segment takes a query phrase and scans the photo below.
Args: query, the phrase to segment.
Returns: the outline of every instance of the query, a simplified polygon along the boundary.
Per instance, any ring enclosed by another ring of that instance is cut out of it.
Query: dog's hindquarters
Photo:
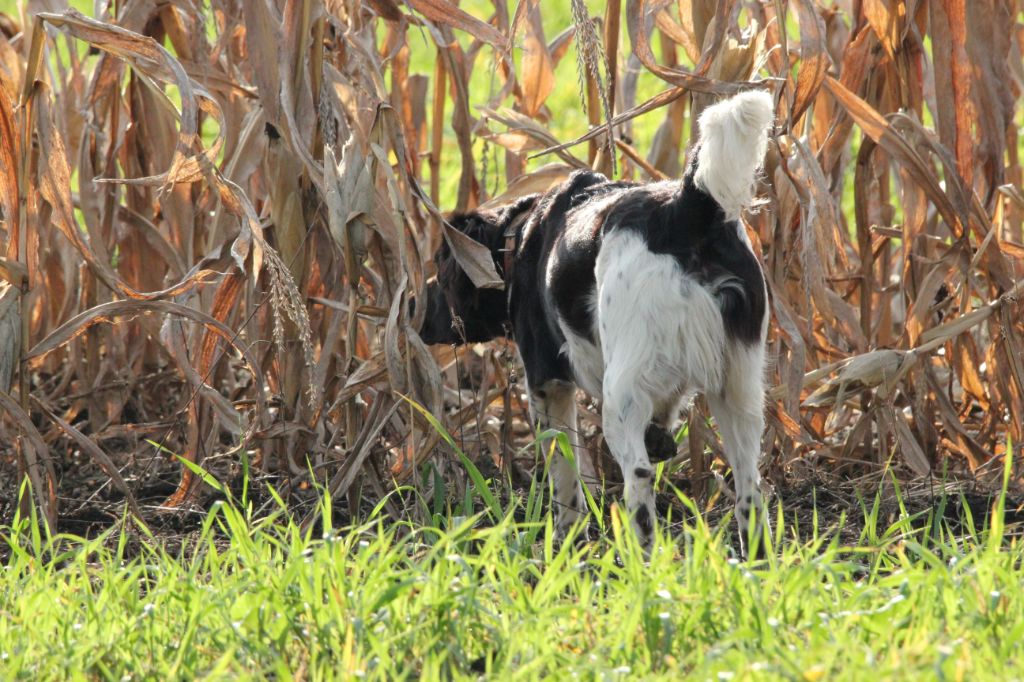
[[[643,238],[629,230],[616,230],[606,235],[597,263],[599,337],[604,361],[603,394],[603,430],[610,449],[621,468],[625,484],[626,505],[641,542],[648,543],[652,536],[654,515],[653,472],[645,443],[645,434],[653,419],[674,419],[681,396],[696,391],[716,393],[722,389],[726,333],[718,305],[711,292],[684,272],[672,256],[650,252]]]
[[[698,391],[706,395],[719,425],[737,490],[736,513],[743,547],[750,512],[761,507],[758,464],[763,426],[764,365],[767,318],[765,283],[756,260],[737,220],[741,209],[750,202],[756,172],[764,153],[773,104],[769,94],[745,93],[708,108],[701,118],[702,138],[695,166],[677,195],[659,204],[623,199],[620,210],[608,213],[596,269],[598,300],[597,330],[604,362],[603,417],[605,437],[624,474],[626,505],[642,543],[650,543],[654,520],[653,474],[643,439],[651,420],[674,419],[680,394]]]

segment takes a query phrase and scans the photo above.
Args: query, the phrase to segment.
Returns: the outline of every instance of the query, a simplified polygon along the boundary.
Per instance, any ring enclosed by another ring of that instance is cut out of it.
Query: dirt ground
[[[966,510],[980,527],[989,516],[999,488],[979,477],[941,480],[914,479],[894,483],[892,475],[842,479],[803,467],[795,467],[780,481],[765,481],[773,511],[782,505],[788,537],[810,538],[814,525],[829,534],[838,533],[842,544],[856,544],[862,530],[865,508],[870,509],[877,493],[880,501],[879,528],[886,528],[905,514],[918,517],[922,525],[933,510],[954,534],[961,531]],[[92,463],[72,456],[59,467],[59,532],[84,537],[94,537],[122,521],[125,509],[123,497]],[[163,456],[151,462],[134,462],[133,467],[146,469],[145,483],[134,490],[148,526],[171,552],[196,533],[209,506],[222,495],[204,485],[190,502],[174,510],[160,507],[178,484],[178,465]],[[288,503],[290,512],[299,522],[316,523],[316,490],[305,484],[294,485],[286,478],[255,472],[250,476],[249,495],[257,515],[269,513],[275,505],[267,487],[272,485]],[[712,526],[721,522],[730,509],[728,471],[708,477],[705,494],[697,501],[706,519]],[[17,469],[12,451],[7,451],[0,460],[0,525],[10,525],[17,508]],[[672,527],[678,528],[690,512],[666,484],[657,498],[660,517],[673,519]],[[1024,498],[1011,491],[1006,512],[1008,525],[1024,524]],[[243,482],[237,466],[222,467],[217,477],[240,496]],[[674,469],[667,482],[686,494],[692,493],[688,470]],[[335,528],[354,521],[351,500],[349,505],[335,503]],[[508,494],[526,495],[530,473],[520,469]],[[500,478],[501,472],[486,460],[478,463],[486,477]],[[364,516],[376,501],[370,493],[354,507]],[[611,482],[604,491],[612,501],[621,495],[621,486]],[[401,507],[392,506],[390,512],[401,514]],[[0,546],[0,554],[7,554],[7,548]]]

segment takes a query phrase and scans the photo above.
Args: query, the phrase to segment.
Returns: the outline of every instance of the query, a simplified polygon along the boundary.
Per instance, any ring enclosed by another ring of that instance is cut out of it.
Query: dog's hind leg
[[[736,494],[736,515],[742,551],[745,555],[750,513],[754,513],[757,520],[754,531],[760,534],[765,515],[760,489],[760,476],[758,464],[760,458],[761,438],[764,427],[764,369],[765,361],[763,344],[746,345],[735,344],[728,355],[728,366],[722,390],[716,394],[707,394],[709,405],[719,427],[727,459],[732,470]]]
[[[580,447],[577,428],[577,409],[575,397],[575,384],[561,380],[549,380],[537,388],[530,386],[529,399],[534,421],[542,432],[551,429],[565,433],[573,451],[573,460],[565,457],[556,444],[550,460],[549,471],[552,484],[552,506],[555,526],[558,534],[563,536],[581,516],[586,508],[577,468],[585,456]],[[551,450],[553,439],[545,438],[540,444],[546,457]]]
[[[610,450],[620,467],[623,475],[625,504],[631,518],[633,527],[642,545],[649,546],[653,537],[655,514],[653,486],[653,471],[645,443],[645,431],[653,413],[652,399],[641,388],[630,368],[610,365],[605,376],[603,395],[603,431]],[[631,368],[638,371],[642,368]]]
[[[623,474],[625,504],[639,541],[647,548],[653,537],[655,518],[653,475],[645,435],[655,413],[657,395],[676,392],[678,380],[670,387],[665,386],[666,369],[658,342],[670,335],[664,323],[670,319],[662,308],[664,300],[650,295],[651,290],[664,287],[674,277],[674,265],[667,258],[651,255],[643,240],[631,235],[614,234],[606,240],[597,262],[598,296],[598,321],[603,362],[602,397],[602,420],[605,439]]]

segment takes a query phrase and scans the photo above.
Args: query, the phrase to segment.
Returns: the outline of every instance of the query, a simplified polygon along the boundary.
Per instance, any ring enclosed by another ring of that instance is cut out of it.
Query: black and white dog
[[[500,210],[459,215],[450,221],[456,228],[490,248],[496,268],[505,278],[506,290],[476,289],[445,244],[437,252],[438,281],[428,283],[426,319],[420,335],[427,344],[481,342],[512,332],[525,368],[532,416],[541,429],[563,429],[574,444],[580,471],[560,456],[551,465],[556,525],[564,532],[585,510],[579,476],[594,476],[591,462],[578,448],[575,393],[577,385],[602,401],[603,432],[625,480],[625,500],[636,532],[643,543],[650,542],[654,521],[653,472],[644,435],[659,434],[676,419],[683,401],[702,391],[717,421],[736,486],[736,517],[744,537],[750,512],[761,507],[759,466],[768,314],[765,279],[738,216],[750,202],[773,116],[772,98],[765,92],[745,92],[708,108],[700,117],[701,142],[683,180],[643,184],[612,182],[593,172],[578,172],[547,194],[530,196]]]

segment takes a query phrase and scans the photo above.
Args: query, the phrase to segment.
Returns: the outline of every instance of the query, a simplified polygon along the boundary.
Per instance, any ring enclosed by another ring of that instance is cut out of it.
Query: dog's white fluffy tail
[[[774,108],[772,96],[763,91],[747,91],[707,108],[700,116],[701,141],[697,156],[697,165],[694,177],[697,187],[707,192],[719,203],[729,220],[738,218],[741,210],[752,202],[756,174],[761,165],[766,149],[769,129],[774,117]]]

